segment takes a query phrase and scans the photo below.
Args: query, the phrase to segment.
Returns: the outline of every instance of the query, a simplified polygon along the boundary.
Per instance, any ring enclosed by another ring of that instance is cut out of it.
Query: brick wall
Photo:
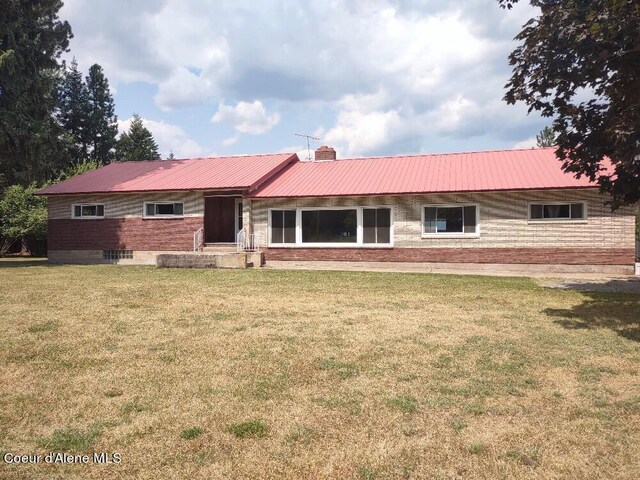
[[[526,248],[517,248],[268,248],[265,254],[266,260],[311,261],[348,261],[365,262],[370,261],[389,262],[472,263],[515,264],[553,264],[576,265],[631,265],[634,261],[634,250],[621,248]]]
[[[116,249],[165,251],[190,251],[193,247],[193,235],[196,230],[203,226],[203,217],[188,217],[175,219],[112,218],[89,220],[61,219],[50,219],[48,223],[48,250],[93,250]]]
[[[53,251],[99,251],[107,249],[124,249],[140,251],[189,251],[193,249],[193,233],[203,225],[204,204],[202,192],[167,192],[165,193],[129,194],[100,194],[53,196],[48,197],[48,250]],[[184,202],[184,217],[172,219],[146,219],[142,218],[144,202],[167,201]],[[98,203],[104,205],[105,219],[71,219],[73,203]]]

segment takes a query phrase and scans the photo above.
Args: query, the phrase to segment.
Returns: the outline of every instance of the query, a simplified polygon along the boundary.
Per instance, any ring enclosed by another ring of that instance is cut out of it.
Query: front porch
[[[157,268],[208,268],[231,269],[243,269],[255,267],[260,267],[264,265],[264,252],[210,252],[161,253],[156,255],[156,259],[155,263]]]

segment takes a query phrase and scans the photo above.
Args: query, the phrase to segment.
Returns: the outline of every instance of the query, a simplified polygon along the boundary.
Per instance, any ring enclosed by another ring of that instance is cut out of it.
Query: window
[[[100,204],[74,204],[73,207],[73,218],[104,218],[104,205]]]
[[[431,236],[444,235],[450,234],[455,235],[478,235],[478,222],[477,205],[430,205],[423,208],[423,235]]]
[[[357,243],[358,239],[357,234],[358,220],[357,209],[341,209],[339,210],[301,210],[301,219],[302,243]]]
[[[271,244],[288,244],[296,242],[296,210],[271,210]]]
[[[184,207],[182,202],[145,202],[144,207],[144,217],[179,217],[183,216],[183,211]]]
[[[103,250],[103,259],[109,260],[128,259],[133,259],[133,250]]]
[[[310,207],[305,207],[294,209],[270,209],[268,221],[269,225],[269,245],[276,246],[321,248],[328,247],[353,247],[366,246],[370,248],[393,246],[393,224],[392,207],[383,207],[371,206],[365,207],[355,206],[353,207],[328,207],[324,208]]]
[[[389,244],[391,237],[391,208],[363,208],[363,243],[367,244],[378,243]]]
[[[534,203],[530,204],[529,218],[532,220],[563,220],[586,219],[586,213],[585,204],[581,202],[582,203],[552,203],[548,204],[540,203]]]
[[[243,227],[243,205],[241,200],[237,200],[236,203],[237,216],[236,217],[236,233],[238,233]]]

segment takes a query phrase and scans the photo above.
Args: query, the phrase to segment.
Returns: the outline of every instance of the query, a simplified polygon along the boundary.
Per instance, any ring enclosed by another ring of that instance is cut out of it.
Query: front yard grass
[[[49,266],[33,262],[0,261],[0,453],[29,454],[53,451],[122,453],[121,465],[6,465],[0,461],[0,478],[247,478],[342,478],[365,479],[428,478],[636,478],[640,466],[640,295],[577,292],[542,288],[531,279],[414,274],[284,271],[161,270],[148,267],[94,266]]]

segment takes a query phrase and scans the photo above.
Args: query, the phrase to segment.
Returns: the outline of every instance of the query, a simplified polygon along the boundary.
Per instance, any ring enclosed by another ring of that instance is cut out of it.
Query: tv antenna
[[[321,140],[319,138],[306,134],[300,134],[296,133],[293,135],[306,138],[308,153],[308,155],[307,160],[310,161],[311,160],[310,147],[310,141],[312,140],[317,141]]]

